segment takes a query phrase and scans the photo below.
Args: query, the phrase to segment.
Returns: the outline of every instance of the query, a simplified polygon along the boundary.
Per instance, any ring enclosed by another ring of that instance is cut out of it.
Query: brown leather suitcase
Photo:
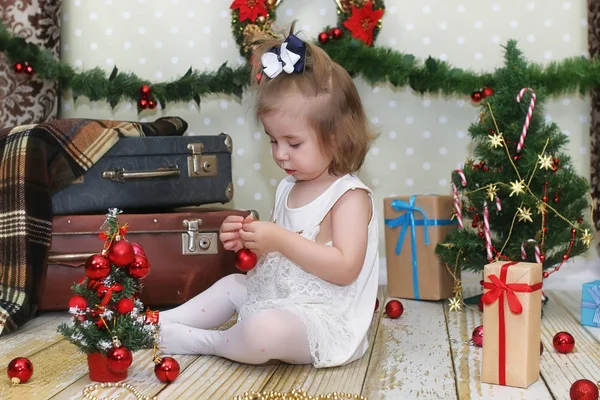
[[[219,229],[224,219],[229,215],[247,216],[252,213],[254,218],[258,219],[257,212],[222,208],[196,208],[168,213],[134,214],[119,214],[119,225],[129,224],[125,238],[132,243],[138,243],[143,247],[151,266],[149,275],[142,280],[143,288],[140,299],[145,306],[159,308],[178,305],[188,300],[209,287],[222,277],[239,271],[234,264],[234,252],[225,250],[218,238]],[[70,287],[85,276],[84,265],[89,256],[101,252],[104,243],[98,237],[107,215],[76,215],[72,216],[54,216],[53,222],[52,242],[47,267],[39,285],[37,311],[62,310],[68,309],[68,301],[74,295]]]

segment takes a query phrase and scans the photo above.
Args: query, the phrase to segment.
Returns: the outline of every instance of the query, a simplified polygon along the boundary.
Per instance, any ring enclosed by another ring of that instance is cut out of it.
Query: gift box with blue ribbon
[[[387,290],[388,295],[392,297],[427,300],[439,300],[453,297],[453,278],[444,264],[440,262],[435,252],[437,243],[442,242],[449,231],[457,228],[457,221],[451,219],[453,208],[453,200],[451,196],[443,195],[414,195],[408,196],[389,197],[384,199],[385,236],[386,248],[387,279],[388,283]]]
[[[600,279],[595,281],[583,284],[582,291],[581,325],[596,327],[600,327]]]

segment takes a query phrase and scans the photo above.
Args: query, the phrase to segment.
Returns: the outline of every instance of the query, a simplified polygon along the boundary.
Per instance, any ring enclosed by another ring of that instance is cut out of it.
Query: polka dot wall
[[[215,70],[226,60],[232,67],[243,63],[230,30],[230,0],[65,0],[63,4],[62,59],[75,67],[86,69],[100,67],[110,71],[115,64],[121,70],[132,70],[149,80],[168,80],[183,75],[191,65],[198,69]],[[586,5],[580,1],[544,0],[532,1],[514,0],[490,1],[472,0],[456,1],[434,0],[419,2],[404,0],[387,0],[383,28],[376,44],[413,54],[422,59],[430,55],[446,60],[456,66],[481,71],[491,70],[502,64],[502,46],[510,38],[518,39],[520,47],[531,61],[543,63],[587,53]],[[476,119],[479,109],[466,98],[419,95],[408,89],[396,90],[385,84],[373,87],[358,77],[356,83],[371,121],[379,130],[380,136],[368,156],[359,177],[374,190],[377,207],[380,213],[381,251],[383,256],[382,199],[387,196],[433,193],[448,194],[450,172],[464,161],[470,149],[468,126]],[[256,209],[265,219],[270,211],[277,183],[284,175],[272,162],[267,138],[252,114],[253,94],[248,92],[241,99],[223,96],[204,97],[199,109],[195,103],[169,105],[163,110],[146,111],[138,115],[134,103],[121,103],[113,110],[104,102],[90,102],[82,97],[73,102],[70,92],[64,94],[61,117],[99,118],[150,121],[165,115],[179,116],[189,122],[189,135],[212,135],[225,132],[232,136],[234,145],[233,168],[235,195],[228,207]],[[547,101],[545,120],[556,122],[571,139],[569,150],[577,170],[585,176],[589,176],[589,99],[573,94]],[[286,27],[296,18],[303,38],[315,38],[323,27],[336,21],[336,9],[334,0],[283,0],[278,10],[278,24]]]

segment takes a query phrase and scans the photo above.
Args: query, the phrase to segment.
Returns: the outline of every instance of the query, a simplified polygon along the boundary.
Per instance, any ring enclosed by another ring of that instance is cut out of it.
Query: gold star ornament
[[[462,308],[462,302],[460,298],[455,297],[451,299],[450,298],[449,310],[452,311],[460,311]]]
[[[526,207],[519,207],[517,210],[518,214],[518,218],[519,222],[533,222],[533,221],[531,217],[531,212],[530,208]]]
[[[502,147],[503,137],[501,133],[499,134],[488,135],[489,140],[489,144],[490,148]]]
[[[490,184],[487,189],[487,194],[490,199],[490,201],[494,201],[494,200],[497,195],[497,193],[498,189],[496,184]]]
[[[523,179],[522,181],[518,181],[510,182],[511,193],[510,193],[509,197],[511,197],[515,194],[520,194],[524,192],[525,186]]]
[[[543,214],[546,213],[547,209],[547,207],[546,203],[542,202],[539,202],[537,205],[537,210],[539,214]]]
[[[538,163],[540,164],[540,168],[543,169],[548,169],[552,170],[553,168],[553,160],[551,156],[547,154],[543,154],[545,155],[538,155]]]
[[[589,229],[585,229],[581,238],[581,241],[589,248],[593,239],[593,237],[589,231],[587,230]]]

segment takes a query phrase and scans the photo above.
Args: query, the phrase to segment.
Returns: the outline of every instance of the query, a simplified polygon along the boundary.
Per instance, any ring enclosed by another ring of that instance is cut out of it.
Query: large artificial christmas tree
[[[473,93],[472,100],[481,102],[481,111],[477,122],[471,124],[469,131],[474,147],[474,160],[467,160],[463,168],[452,173],[455,214],[460,228],[453,231],[435,249],[441,260],[452,268],[482,272],[485,265],[494,260],[543,262],[544,278],[557,271],[565,261],[586,251],[592,240],[592,229],[586,219],[589,208],[589,183],[571,167],[571,159],[564,151],[569,139],[555,123],[546,123],[543,107],[544,87],[538,86],[531,78],[539,68],[528,63],[514,41],[509,41],[505,49],[505,66],[496,71],[494,78],[495,86]]]
[[[138,297],[142,288],[141,280],[150,272],[150,265],[141,246],[129,243],[125,238],[127,226],[119,226],[117,215],[121,212],[114,208],[109,210],[105,224],[106,230],[98,236],[104,243],[102,251],[88,259],[85,265],[85,274],[80,281],[72,286],[74,295],[69,302],[69,311],[73,316],[72,320],[59,326],[58,331],[88,355],[88,363],[90,367],[90,379],[100,381],[118,381],[126,378],[128,368],[132,362],[132,352],[142,349],[156,348],[156,330],[158,322],[158,312],[145,311],[144,306]]]

